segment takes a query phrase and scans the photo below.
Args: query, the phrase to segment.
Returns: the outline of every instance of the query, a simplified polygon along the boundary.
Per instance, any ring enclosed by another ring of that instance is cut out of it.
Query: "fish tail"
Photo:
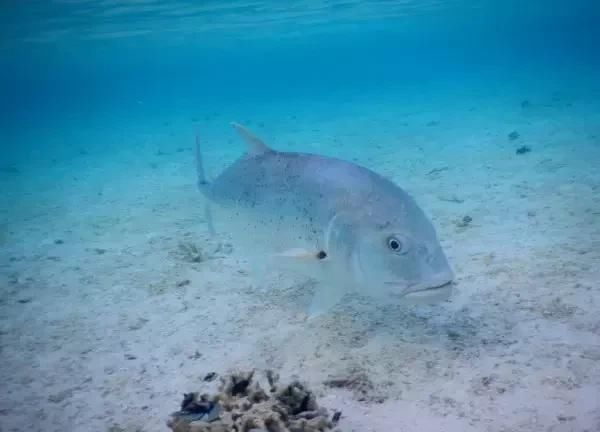
[[[205,218],[208,228],[208,230],[211,236],[215,234],[215,232],[210,204],[207,193],[210,185],[206,178],[203,162],[202,153],[200,147],[200,140],[198,132],[196,132],[195,142],[196,146],[196,163],[197,185],[200,191],[204,194],[206,198],[205,209]]]

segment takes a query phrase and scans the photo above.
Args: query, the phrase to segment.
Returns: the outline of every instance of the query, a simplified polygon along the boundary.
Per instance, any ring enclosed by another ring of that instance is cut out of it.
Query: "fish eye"
[[[388,236],[387,242],[388,248],[394,252],[398,253],[402,251],[403,247],[403,243],[397,238],[393,236],[389,237]]]

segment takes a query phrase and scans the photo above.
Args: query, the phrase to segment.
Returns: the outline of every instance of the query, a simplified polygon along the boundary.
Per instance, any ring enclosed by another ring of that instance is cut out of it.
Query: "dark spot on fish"
[[[317,255],[317,258],[321,260],[326,258],[327,257],[327,253],[324,251],[319,251]]]

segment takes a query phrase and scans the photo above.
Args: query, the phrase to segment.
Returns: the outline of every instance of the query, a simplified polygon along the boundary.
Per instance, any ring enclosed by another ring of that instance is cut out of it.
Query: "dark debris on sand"
[[[336,412],[331,419],[326,409],[318,406],[314,394],[297,380],[280,388],[277,375],[269,371],[265,377],[265,390],[256,378],[255,371],[249,372],[236,372],[221,378],[221,383],[218,393],[213,395],[194,393],[185,394],[180,410],[170,415],[167,425],[174,432],[319,432],[332,431],[340,417],[340,413]]]
[[[528,146],[524,145],[516,149],[516,154],[519,155],[525,154],[531,152],[531,148]]]

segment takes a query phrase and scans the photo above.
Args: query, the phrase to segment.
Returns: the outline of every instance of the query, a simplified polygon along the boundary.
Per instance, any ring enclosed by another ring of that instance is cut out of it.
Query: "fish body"
[[[317,281],[316,293],[309,312],[313,316],[325,312],[338,303],[345,293],[352,292],[387,299],[420,298],[427,301],[439,301],[450,296],[453,275],[432,224],[411,196],[391,181],[368,169],[343,160],[307,153],[281,152],[271,149],[241,125],[232,124],[248,144],[248,151],[210,183],[205,180],[200,157],[198,186],[210,203],[210,215],[231,235],[234,245],[242,248],[246,256],[271,268],[298,272]]]

